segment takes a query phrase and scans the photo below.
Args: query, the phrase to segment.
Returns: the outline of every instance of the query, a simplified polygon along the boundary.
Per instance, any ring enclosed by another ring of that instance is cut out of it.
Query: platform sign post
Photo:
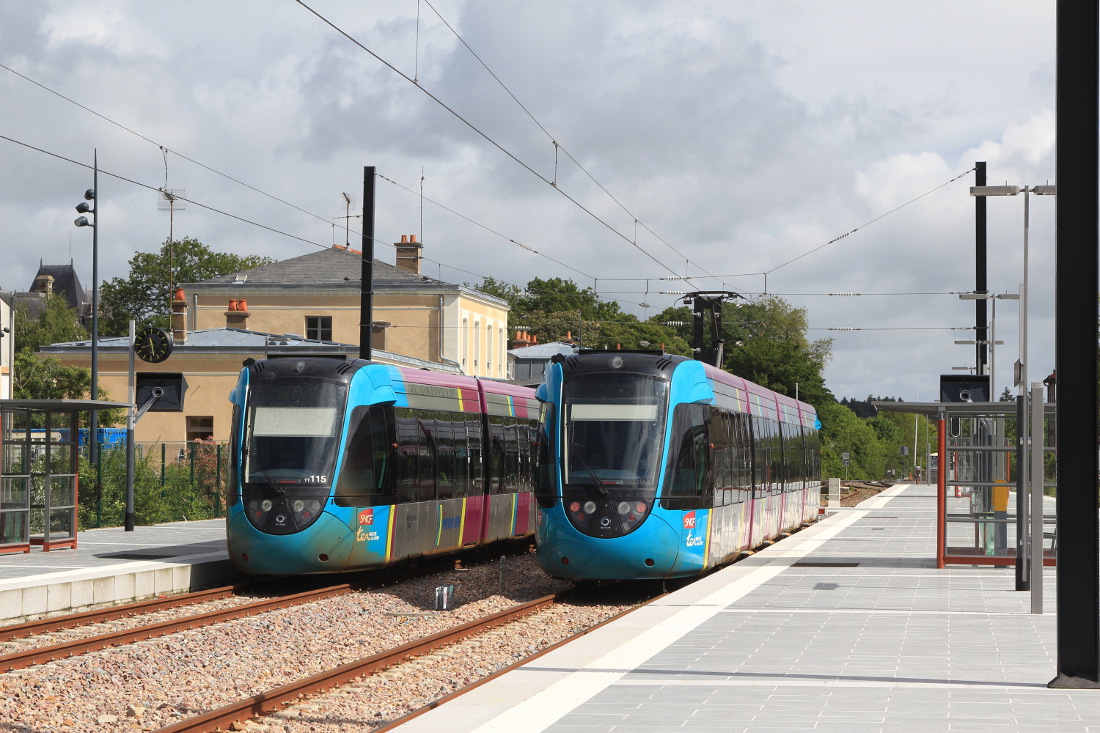
[[[1055,298],[1056,370],[1060,395],[1056,416],[1058,448],[1057,547],[1057,675],[1048,685],[1063,688],[1100,688],[1100,528],[1097,516],[1097,375],[1098,229],[1100,189],[1098,130],[1100,126],[1100,7],[1095,3],[1057,0],[1056,127],[1057,220]]]
[[[1043,609],[1044,521],[1044,420],[1043,387],[1042,383],[1032,383],[1030,399],[1031,408],[1030,451],[1030,478],[1028,484],[1031,502],[1030,510],[1031,520],[1029,543],[1031,600],[1031,613],[1041,614]]]

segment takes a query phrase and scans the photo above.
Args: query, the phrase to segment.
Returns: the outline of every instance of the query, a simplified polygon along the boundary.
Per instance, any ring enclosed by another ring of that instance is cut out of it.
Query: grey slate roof
[[[316,288],[320,286],[360,289],[362,254],[354,250],[333,247],[238,273],[220,276],[197,283],[185,283],[182,287],[227,285],[246,289],[250,286],[294,288],[299,287]],[[375,288],[391,289],[432,287],[454,289],[457,285],[436,280],[425,275],[418,275],[374,259],[372,277]]]
[[[40,264],[34,281],[28,291],[34,291],[34,286],[39,277],[49,276],[53,278],[53,292],[63,296],[70,307],[80,315],[85,315],[90,299],[87,295],[71,262],[64,265],[48,265]]]
[[[557,341],[509,350],[508,353],[515,356],[518,359],[543,359],[548,360],[556,354],[569,355],[577,354],[578,350],[574,344],[566,342]]]
[[[231,328],[219,328],[189,332],[185,342],[175,345],[175,349],[181,352],[194,351],[262,351],[269,347],[279,347],[283,349],[299,348],[343,353],[347,351],[359,351],[356,345],[307,339],[300,336],[284,334],[274,334]],[[41,348],[42,353],[56,353],[91,350],[91,339],[79,341],[52,344]],[[100,351],[126,351],[128,347],[128,337],[101,337],[98,343]]]

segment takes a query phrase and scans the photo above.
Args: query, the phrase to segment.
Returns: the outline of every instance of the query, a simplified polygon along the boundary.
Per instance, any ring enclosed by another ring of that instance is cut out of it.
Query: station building
[[[228,398],[245,360],[298,355],[358,358],[359,350],[362,254],[354,250],[337,246],[280,262],[195,283],[182,283],[173,302],[173,349],[167,359],[156,364],[135,360],[135,371],[144,379],[180,377],[187,385],[180,410],[146,413],[135,427],[136,442],[228,441],[232,411]],[[499,379],[509,378],[507,302],[469,287],[440,281],[421,272],[422,246],[414,236],[403,236],[397,247],[396,265],[373,261],[372,361]],[[127,338],[101,338],[98,345],[100,398],[125,401],[128,393],[129,353]],[[38,353],[55,357],[65,366],[91,367],[91,341],[51,344]]]

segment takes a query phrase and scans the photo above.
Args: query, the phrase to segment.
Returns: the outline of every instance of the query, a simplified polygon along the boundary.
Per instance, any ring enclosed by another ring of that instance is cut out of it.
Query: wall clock
[[[142,360],[152,363],[158,363],[164,361],[171,354],[173,347],[173,340],[171,335],[163,329],[152,327],[146,327],[135,335],[135,352]]]

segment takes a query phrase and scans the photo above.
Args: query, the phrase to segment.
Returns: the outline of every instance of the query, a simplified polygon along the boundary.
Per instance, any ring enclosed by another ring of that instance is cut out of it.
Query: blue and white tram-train
[[[697,575],[817,518],[820,502],[818,419],[812,406],[766,389],[696,360],[676,356],[622,352],[585,352],[552,362],[536,395],[543,404],[539,432],[535,495],[538,505],[536,540],[540,566],[553,577],[594,580],[662,579]]]
[[[528,537],[533,533],[532,450],[539,406],[531,389],[504,383],[369,362],[290,357],[257,361],[244,369],[229,400],[234,404],[227,520],[228,553],[240,571],[258,574],[299,574],[353,571],[383,567],[412,557],[457,552],[500,540]]]

